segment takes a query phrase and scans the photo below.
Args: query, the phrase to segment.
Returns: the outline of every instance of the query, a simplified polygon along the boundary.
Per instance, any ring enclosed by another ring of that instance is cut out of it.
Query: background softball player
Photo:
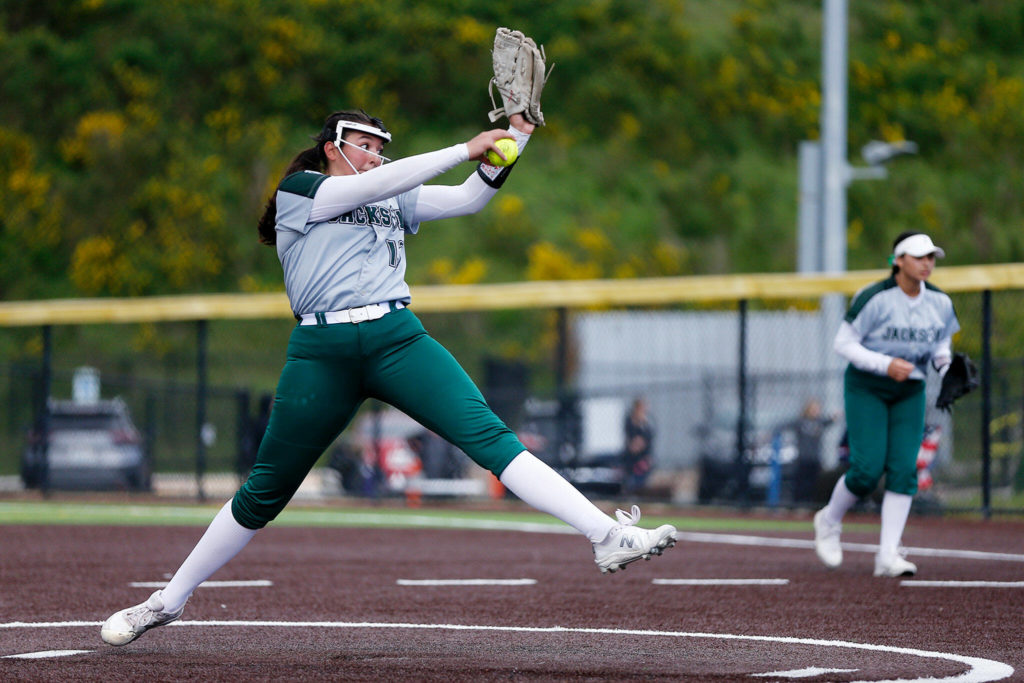
[[[519,113],[511,115],[509,130],[485,130],[467,142],[386,164],[381,152],[391,136],[381,121],[357,110],[330,114],[313,147],[296,156],[259,224],[260,241],[276,246],[290,303],[299,322],[292,332],[269,423],[249,478],[220,512],[166,587],[140,605],[113,614],[102,627],[101,637],[113,646],[127,644],[147,630],[178,619],[191,592],[228,561],[283,509],[318,458],[346,426],[366,397],[387,401],[460,448],[525,502],[572,525],[594,543],[595,562],[602,571],[613,571],[675,544],[675,529],[667,524],[651,531],[634,526],[640,515],[635,505],[629,515],[618,510],[618,521],[606,515],[554,471],[531,454],[491,410],[468,375],[440,344],[430,337],[409,307],[411,296],[405,280],[405,237],[417,233],[422,222],[477,212],[493,197],[511,170],[483,163],[499,138],[514,138],[521,152],[535,127]],[[469,159],[482,164],[459,186],[422,186],[425,182]]]
[[[838,480],[828,504],[814,516],[816,554],[827,567],[836,568],[843,562],[840,538],[842,516],[861,498],[873,492],[884,474],[886,489],[882,500],[879,550],[875,559],[874,576],[914,575],[918,568],[900,555],[900,541],[917,487],[916,459],[924,431],[926,374],[929,362],[943,375],[952,359],[951,338],[960,329],[951,300],[944,292],[927,283],[938,257],[944,257],[944,252],[928,236],[917,232],[903,232],[893,244],[891,277],[858,291],[835,338],[834,349],[849,362],[844,379],[844,398],[849,440],[849,470]]]

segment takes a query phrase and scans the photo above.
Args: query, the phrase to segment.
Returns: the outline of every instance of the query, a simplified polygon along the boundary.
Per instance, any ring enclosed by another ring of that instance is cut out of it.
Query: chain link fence
[[[459,358],[495,409],[533,451],[590,494],[622,496],[628,473],[622,457],[626,443],[625,417],[637,398],[646,402],[653,427],[652,469],[629,493],[632,497],[686,504],[801,507],[821,505],[843,468],[842,364],[830,346],[847,298],[833,294],[790,298],[748,298],[702,303],[560,308],[428,311],[419,314],[432,334]],[[182,332],[182,323],[150,323],[156,335],[177,338],[179,359],[173,372],[156,372],[167,359],[132,350],[131,373],[94,351],[83,359],[81,334],[56,334],[46,366],[42,344],[21,343],[20,359],[8,361],[0,383],[7,403],[0,438],[0,473],[13,489],[45,413],[45,385],[51,399],[70,397],[76,369],[84,360],[100,367],[102,397],[123,399],[140,434],[159,494],[193,497],[231,493],[251,466],[270,406],[273,384],[283,360],[288,321],[209,320],[201,325],[210,340]],[[962,327],[953,344],[978,362],[988,380],[980,390],[958,401],[951,415],[929,407],[919,460],[921,489],[918,509],[1019,512],[1024,480],[1024,366],[1022,289],[952,293]],[[463,455],[460,466],[429,467],[431,436],[403,427],[400,434],[376,434],[363,423],[379,412],[372,402],[319,464],[317,492],[326,495],[408,495],[430,471],[454,481],[487,480]],[[492,487],[451,484],[435,489],[443,495],[488,495]],[[402,468],[398,486],[382,486],[391,471]],[[939,378],[929,376],[929,406],[933,406]],[[23,342],[39,332],[28,327],[18,330]]]

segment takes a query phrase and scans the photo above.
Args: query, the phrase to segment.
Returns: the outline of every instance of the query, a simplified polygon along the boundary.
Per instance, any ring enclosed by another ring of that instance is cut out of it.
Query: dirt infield
[[[943,582],[984,581],[993,585],[923,585],[871,577],[872,555],[854,544],[840,570],[824,570],[807,547],[785,547],[785,537],[806,544],[808,534],[684,535],[679,545],[663,556],[608,576],[594,568],[588,543],[573,535],[508,531],[473,531],[268,528],[212,580],[242,582],[265,581],[270,585],[203,586],[192,596],[181,623],[151,632],[124,648],[106,647],[99,639],[99,624],[112,611],[142,601],[154,588],[130,586],[131,582],[165,582],[203,531],[196,527],[0,526],[0,679],[7,681],[201,681],[412,680],[481,681],[560,680],[626,681],[631,680],[739,681],[1024,680],[1024,523],[912,518],[905,540],[921,570],[915,580]],[[509,585],[449,585],[453,580],[522,580]],[[876,533],[846,533],[844,543],[873,544]],[[27,659],[11,655],[78,650],[77,654]],[[711,586],[698,581],[737,580]]]

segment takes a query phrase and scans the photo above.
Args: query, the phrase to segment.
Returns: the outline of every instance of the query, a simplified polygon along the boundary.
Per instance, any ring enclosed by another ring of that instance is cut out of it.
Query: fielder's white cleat
[[[101,638],[106,643],[115,646],[125,645],[136,639],[149,629],[168,624],[179,619],[183,613],[184,605],[175,612],[165,612],[160,590],[158,590],[145,602],[139,605],[119,611],[108,618],[101,628]]]
[[[891,577],[914,576],[917,571],[916,565],[903,558],[899,553],[894,554],[878,552],[875,559],[874,577]]]
[[[842,525],[829,522],[825,517],[824,509],[815,514],[813,522],[815,536],[814,541],[816,554],[823,564],[830,569],[835,569],[841,565],[843,556],[840,540]]]
[[[677,540],[675,527],[666,524],[650,531],[635,526],[642,516],[637,505],[633,505],[630,514],[618,509],[616,513],[619,524],[613,527],[606,538],[599,543],[593,543],[595,562],[602,573],[612,573],[639,559],[649,560],[652,555],[661,555],[664,549],[674,546]]]

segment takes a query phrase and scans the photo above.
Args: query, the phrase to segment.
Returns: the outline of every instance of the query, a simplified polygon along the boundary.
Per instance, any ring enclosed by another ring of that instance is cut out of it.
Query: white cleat
[[[898,554],[888,554],[878,553],[875,558],[874,577],[893,577],[914,576],[917,571],[916,565],[906,560]]]
[[[593,543],[595,562],[602,573],[612,573],[639,559],[649,560],[652,555],[661,555],[664,550],[675,545],[677,539],[675,526],[663,525],[650,531],[635,526],[641,516],[638,506],[633,505],[630,514],[618,509],[616,513],[619,524],[613,527],[606,538],[599,543]]]
[[[820,510],[814,517],[813,523],[815,535],[814,541],[816,554],[823,564],[830,569],[835,569],[841,565],[843,556],[840,540],[842,525],[830,523],[824,516],[824,510]]]
[[[184,605],[175,612],[165,612],[160,590],[152,594],[147,601],[139,605],[119,611],[108,618],[101,628],[101,638],[106,643],[115,646],[120,646],[128,644],[150,629],[172,623],[180,618],[184,609]]]

